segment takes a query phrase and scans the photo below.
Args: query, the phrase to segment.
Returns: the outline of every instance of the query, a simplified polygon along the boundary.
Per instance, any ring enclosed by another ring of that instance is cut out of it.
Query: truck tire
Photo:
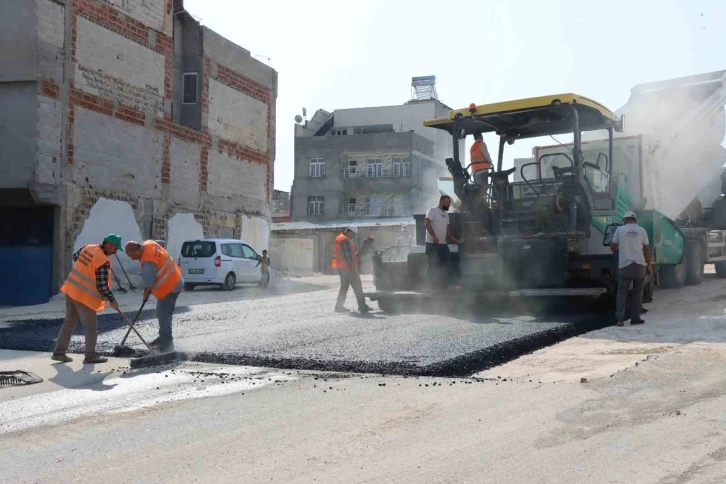
[[[696,240],[688,240],[686,244],[686,251],[683,263],[685,263],[686,269],[686,279],[685,281],[687,285],[698,285],[702,283],[704,278],[704,262],[705,258],[702,245]]]
[[[683,287],[685,285],[686,277],[686,266],[682,263],[677,265],[668,265],[660,266],[658,270],[659,272],[660,286],[665,289],[675,289]],[[684,256],[684,262],[686,260]]]
[[[720,261],[714,263],[715,269],[716,274],[718,278],[726,278],[726,261]]]

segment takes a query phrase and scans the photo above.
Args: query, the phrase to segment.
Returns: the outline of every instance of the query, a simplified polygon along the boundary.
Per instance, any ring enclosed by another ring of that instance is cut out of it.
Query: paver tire
[[[193,291],[197,285],[189,283],[185,283],[184,286],[184,290],[187,291]]]

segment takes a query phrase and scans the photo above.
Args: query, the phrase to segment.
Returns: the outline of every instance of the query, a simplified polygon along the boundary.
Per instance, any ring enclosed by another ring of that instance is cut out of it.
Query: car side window
[[[244,253],[244,258],[253,260],[257,260],[257,253],[250,247],[246,245],[242,244],[241,247]]]
[[[232,256],[231,251],[230,244],[221,244],[221,253],[226,256]]]
[[[230,244],[230,248],[232,257],[239,258],[244,258],[244,255],[239,245],[240,244]]]

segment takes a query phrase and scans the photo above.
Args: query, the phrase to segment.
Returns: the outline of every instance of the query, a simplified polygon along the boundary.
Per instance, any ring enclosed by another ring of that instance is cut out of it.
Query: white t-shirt
[[[649,240],[646,230],[636,224],[627,224],[616,229],[611,242],[618,245],[619,257],[619,268],[626,267],[633,263],[645,266],[647,265],[645,259],[643,251],[643,247],[649,245]]]
[[[429,209],[429,210],[425,218],[431,221],[432,228],[438,239],[440,244],[446,243],[447,229],[449,225],[449,215],[447,211],[443,210],[437,206]],[[426,234],[425,243],[435,243],[432,236],[427,229]]]

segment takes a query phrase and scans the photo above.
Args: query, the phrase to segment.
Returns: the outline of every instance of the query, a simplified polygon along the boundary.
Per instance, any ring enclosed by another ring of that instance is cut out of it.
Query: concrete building
[[[272,198],[272,217],[273,223],[282,223],[291,221],[290,212],[290,192],[287,192],[279,190],[274,190]]]
[[[278,74],[247,51],[197,23],[185,10],[181,0],[5,0],[0,3],[0,198],[0,264],[3,268],[0,285],[4,288],[26,283],[34,289],[31,297],[2,298],[0,304],[38,303],[57,291],[71,266],[71,253],[85,243],[99,241],[104,232],[117,232],[125,239],[165,239],[173,256],[184,239],[206,236],[242,237],[261,247],[268,243],[275,150],[275,110]],[[122,255],[121,262],[132,271],[135,265]]]
[[[315,223],[364,218],[405,217],[424,210],[437,202],[439,194],[437,186],[437,177],[448,174],[444,159],[453,155],[452,139],[446,132],[422,126],[424,120],[448,116],[450,108],[435,99],[409,101],[403,105],[336,110],[333,114],[319,109],[311,119],[295,126],[295,170],[292,190],[291,215],[293,221],[306,221]]]

